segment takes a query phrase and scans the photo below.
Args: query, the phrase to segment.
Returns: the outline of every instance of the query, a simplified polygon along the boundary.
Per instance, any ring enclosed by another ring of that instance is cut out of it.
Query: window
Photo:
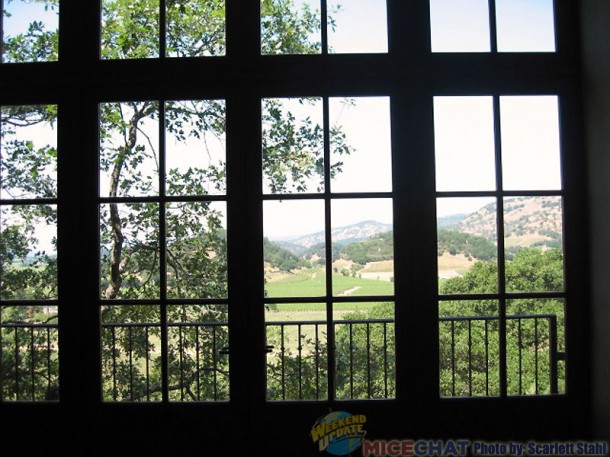
[[[437,185],[437,202],[439,293],[439,327],[441,396],[556,394],[565,389],[564,348],[564,310],[563,219],[560,168],[558,101],[555,96],[515,96],[479,97],[435,97],[435,116]]]
[[[263,206],[267,349],[267,399],[272,400],[308,400],[327,399],[390,398],[395,395],[395,381],[392,190],[389,101],[387,97],[262,99]],[[288,119],[284,128],[278,129],[279,119]]]
[[[153,58],[161,56],[170,57],[188,57],[221,56],[225,54],[225,0],[219,0],[190,2],[177,0],[158,1],[144,0],[131,1],[117,0],[102,0],[101,55],[102,59],[136,59]]]
[[[554,0],[431,0],[432,52],[488,52],[492,51],[505,52],[555,52]]]
[[[177,1],[109,0],[47,4],[46,16],[62,19],[27,38],[23,21],[9,29],[19,7],[45,5],[5,0],[2,29],[0,182],[0,408],[15,418],[5,432],[15,433],[37,413],[45,425],[36,430],[51,443],[70,442],[72,425],[86,428],[81,441],[105,454],[119,447],[151,453],[166,445],[176,454],[191,452],[204,442],[210,454],[310,451],[309,428],[328,408],[368,415],[374,433],[402,436],[512,438],[538,431],[532,439],[574,432],[565,424],[587,423],[586,260],[579,208],[585,203],[580,169],[578,68],[570,52],[575,42],[570,11],[559,2],[348,0]],[[127,432],[100,437],[109,424]]]
[[[56,131],[57,107],[52,105],[24,106],[1,106],[0,132],[1,136],[0,151],[0,210],[1,258],[0,263],[0,345],[2,353],[2,379],[0,397],[1,401],[57,401],[59,396],[58,337],[58,319],[59,297],[57,275],[58,260],[57,243],[57,157],[58,153]]]
[[[336,0],[299,0],[292,2],[284,2],[273,0],[261,0],[261,53],[265,55],[302,54],[383,53],[387,52],[387,22],[385,0],[359,0],[347,2]]]
[[[39,2],[31,2],[24,0],[8,0],[1,3],[2,15],[0,19],[0,33],[2,42],[0,48],[0,62],[5,63],[49,62],[58,60],[59,0],[47,0]]]
[[[221,100],[187,100],[183,101],[103,103],[100,107],[100,248],[103,397],[110,401],[206,401],[227,400],[229,395],[229,369],[225,349],[228,345],[227,322],[227,281],[225,103]]]

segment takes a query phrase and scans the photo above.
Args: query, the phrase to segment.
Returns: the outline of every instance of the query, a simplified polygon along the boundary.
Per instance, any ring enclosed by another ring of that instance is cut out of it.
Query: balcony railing
[[[326,321],[286,321],[266,323],[267,347],[267,399],[272,400],[322,400],[328,398],[329,389],[334,387],[334,397],[338,399],[361,399],[392,398],[395,394],[395,364],[394,321],[390,319],[334,320],[334,365],[329,373],[328,327]],[[229,400],[228,327],[227,322],[171,322],[167,329],[168,353],[168,400],[173,401],[218,401]],[[439,317],[441,396],[499,396],[499,320],[497,316]],[[104,399],[111,401],[158,401],[162,399],[162,374],[161,328],[158,323],[103,323],[102,328]],[[2,323],[0,327],[0,367],[0,399],[6,401],[58,400],[58,329],[55,323]],[[557,316],[550,314],[506,316],[507,391],[509,395],[556,394],[562,390],[563,378],[561,363],[566,357],[559,349]]]
[[[55,401],[59,399],[58,379],[59,375],[58,356],[58,325],[54,323],[1,323],[0,329],[0,401]]]
[[[498,396],[500,391],[499,356],[499,320],[497,316],[459,316],[439,318],[441,396]],[[558,350],[557,316],[552,314],[539,314],[535,315],[506,315],[507,391],[509,395],[546,394],[559,394],[559,363],[565,359],[565,354]]]

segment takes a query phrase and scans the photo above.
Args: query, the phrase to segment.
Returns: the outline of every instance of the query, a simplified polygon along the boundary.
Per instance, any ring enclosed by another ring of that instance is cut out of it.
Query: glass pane
[[[168,204],[166,214],[167,239],[166,243],[167,265],[167,297],[172,298],[223,298],[227,296],[227,253],[226,230],[226,202],[182,202]]]
[[[439,302],[439,339],[440,361],[440,395],[446,397],[465,396],[498,396],[500,388],[499,353],[499,334],[498,303],[492,300],[484,301],[445,301]]]
[[[102,59],[132,59],[153,58],[159,56],[159,30],[160,25],[159,14],[159,0],[132,0],[127,2],[120,0],[102,0],[101,54]]]
[[[167,102],[165,106],[166,132],[166,191],[168,195],[193,195],[224,194],[226,190],[226,115],[225,102],[221,100],[206,100],[200,101],[190,100]]]
[[[53,105],[42,105],[38,106],[5,106],[1,108],[0,131],[1,140],[0,147],[0,199],[8,199],[56,198],[57,191],[57,107]]]
[[[488,0],[430,0],[431,18],[431,43],[433,52],[490,52],[489,16]]]
[[[59,368],[58,345],[58,308],[54,306],[3,306],[0,312],[0,343],[2,366],[1,374],[0,401],[59,401]]]
[[[561,188],[559,118],[558,109],[558,98],[554,96],[506,96],[500,98],[501,130],[502,145],[503,185],[505,190],[557,190]]]
[[[135,203],[133,204],[106,204],[100,206],[100,231],[101,243],[100,250],[101,266],[101,281],[100,285],[101,297],[105,299],[136,299],[159,298],[159,210],[157,204]]]
[[[329,98],[329,114],[332,188],[332,192],[388,192],[392,190],[390,111],[389,97],[361,97],[359,98]]]
[[[268,193],[300,193],[304,192],[315,193],[324,191],[324,145],[322,100],[318,98],[301,98],[299,99],[263,99],[262,104],[262,116],[263,192]]]
[[[497,220],[496,203],[494,198],[438,198],[437,203],[437,243],[439,290],[439,294],[494,293],[498,291],[497,264]]]
[[[192,0],[187,2],[176,0],[166,0],[167,20],[167,57],[187,57],[220,56],[225,54],[225,0]]]
[[[264,214],[264,235],[265,287],[266,295],[270,297],[311,297],[324,296],[326,292],[326,270],[325,265],[326,253],[324,217],[324,202],[320,200],[285,200],[283,201],[265,201],[263,206]]]
[[[102,306],[101,311],[102,333],[102,384],[104,401],[116,401],[139,402],[161,401],[162,397],[161,374],[162,368],[161,349],[161,333],[159,307],[155,305],[123,305],[119,306]]]
[[[131,196],[149,196],[158,194],[159,180],[159,141],[158,108],[156,102],[129,102],[100,104],[100,193],[102,197]]]
[[[321,27],[320,0],[261,0],[261,54],[266,55],[289,54],[321,54]]]
[[[332,213],[333,273],[333,296],[366,296],[393,295],[394,290],[393,212],[391,199],[374,199],[338,199],[332,201]]]
[[[35,2],[30,0],[12,0],[3,2],[3,48],[2,63],[42,62],[57,61],[58,57],[59,0],[44,0]]]
[[[533,395],[559,393],[565,393],[565,342],[564,319],[564,301],[560,299],[520,299],[507,301],[507,389],[509,395]]]
[[[57,282],[57,207],[53,205],[15,205],[11,206],[2,206],[0,210],[0,299],[5,300],[54,299],[58,297]]]
[[[387,36],[387,23],[386,0],[328,0],[328,53],[384,53],[388,51]]]
[[[326,305],[321,303],[311,303],[307,304],[267,304],[265,315],[267,355],[267,400],[320,400],[328,398],[328,369]]]
[[[554,10],[554,0],[496,0],[496,12],[498,51],[503,52],[555,52]]]
[[[390,302],[384,303],[334,303],[333,308],[333,321],[335,336],[335,386],[337,399],[375,399],[394,398],[396,394],[395,375],[396,377],[395,349],[394,304]]]
[[[229,401],[228,310],[227,305],[170,305],[168,309],[168,372],[170,389],[169,394],[170,401]]]
[[[438,191],[460,191],[495,190],[495,158],[493,102],[492,97],[434,97],[435,152],[436,162],[436,187]]]
[[[562,235],[562,201],[560,197],[517,197],[504,199],[504,218],[506,265],[506,288],[508,292],[540,292],[563,291],[564,285]]]

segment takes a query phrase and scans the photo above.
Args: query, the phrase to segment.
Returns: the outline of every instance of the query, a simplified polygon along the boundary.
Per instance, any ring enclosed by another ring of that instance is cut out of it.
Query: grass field
[[[282,274],[276,277],[272,276],[265,286],[268,297],[320,297],[326,295],[326,288],[325,273],[324,269],[317,268],[296,271],[290,274]],[[333,274],[333,295],[338,296],[392,295],[394,292],[394,285],[392,282],[380,279],[368,279],[350,276],[344,276],[341,274]]]

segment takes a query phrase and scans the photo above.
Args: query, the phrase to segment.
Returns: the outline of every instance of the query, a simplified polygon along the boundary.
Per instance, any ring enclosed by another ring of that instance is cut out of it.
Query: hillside
[[[504,200],[504,227],[507,247],[544,246],[554,247],[561,241],[562,223],[561,200],[557,197],[517,197]],[[496,217],[495,204],[490,204],[485,206],[449,228],[453,230],[483,237],[492,242],[496,242]]]
[[[331,233],[332,238],[335,244],[346,244],[358,242],[368,239],[377,234],[390,231],[393,227],[389,224],[386,224],[375,221],[363,221],[358,223],[342,227],[334,228]],[[303,254],[306,250],[325,241],[325,232],[317,232],[292,239],[284,240],[272,240],[277,244],[286,249],[296,254]]]

